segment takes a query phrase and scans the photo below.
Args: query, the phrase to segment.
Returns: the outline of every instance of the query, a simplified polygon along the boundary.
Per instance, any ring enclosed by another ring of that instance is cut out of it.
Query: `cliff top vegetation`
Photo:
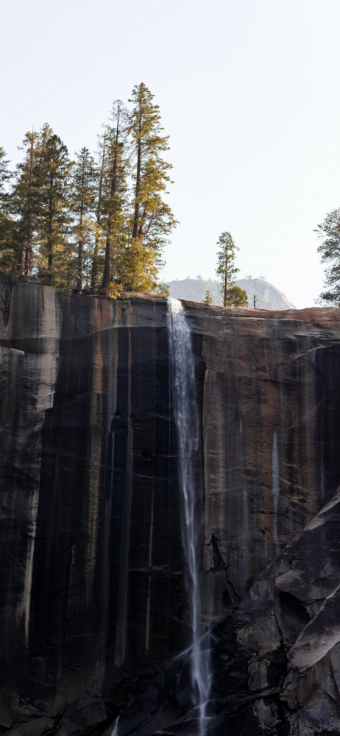
[[[165,200],[172,166],[162,156],[169,150],[168,136],[163,135],[160,112],[149,89],[142,83],[134,87],[128,109],[120,100],[114,101],[109,121],[98,137],[98,148],[94,156],[84,145],[71,161],[66,145],[47,123],[39,130],[26,133],[22,146],[22,160],[12,172],[4,150],[0,147],[0,266],[7,274],[36,276],[44,283],[66,291],[86,289],[90,293],[102,293],[115,297],[121,290],[166,293],[168,288],[159,282],[159,271],[163,264],[163,250],[176,223],[173,213]]]

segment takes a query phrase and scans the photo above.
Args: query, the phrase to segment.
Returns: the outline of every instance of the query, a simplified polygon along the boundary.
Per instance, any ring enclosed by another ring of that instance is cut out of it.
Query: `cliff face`
[[[116,301],[64,294],[26,281],[12,284],[4,277],[0,281],[0,430],[0,535],[1,727],[19,729],[18,734],[38,734],[50,729],[63,735],[106,727],[127,704],[140,695],[159,669],[190,644],[190,626],[184,576],[186,565],[180,539],[182,509],[178,486],[177,441],[172,408],[166,301],[160,298],[136,298]],[[283,312],[221,309],[186,302],[186,314],[192,328],[201,434],[196,471],[205,516],[201,521],[201,578],[206,594],[202,625],[228,620],[261,573],[333,496],[340,479],[340,455],[337,449],[340,436],[340,320],[339,309],[319,309]]]

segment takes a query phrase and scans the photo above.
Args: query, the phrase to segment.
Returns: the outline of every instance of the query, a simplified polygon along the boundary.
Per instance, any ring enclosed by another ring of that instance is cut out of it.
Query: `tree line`
[[[162,155],[169,150],[168,136],[163,135],[160,112],[149,89],[142,83],[133,88],[129,109],[119,100],[114,102],[109,120],[98,137],[98,149],[95,156],[84,146],[71,161],[66,145],[47,123],[39,132],[27,132],[21,145],[22,159],[12,173],[4,149],[0,147],[0,268],[13,275],[37,276],[42,282],[63,290],[81,290],[118,296],[121,290],[166,293],[166,287],[159,282],[159,271],[163,264],[162,255],[170,234],[177,223],[164,197],[171,182],[170,173],[172,167]]]

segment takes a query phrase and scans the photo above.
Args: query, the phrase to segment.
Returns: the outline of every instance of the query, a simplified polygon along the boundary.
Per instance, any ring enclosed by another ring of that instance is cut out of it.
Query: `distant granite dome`
[[[256,308],[263,308],[272,310],[279,309],[283,310],[293,308],[294,306],[281,291],[263,278],[247,278],[236,281],[236,284],[247,292],[249,306],[253,308],[254,294],[257,296]],[[166,282],[170,289],[170,294],[173,298],[190,300],[197,302],[202,302],[205,296],[206,291],[209,290],[214,305],[222,305],[221,288],[220,283],[216,280],[205,280],[201,278],[194,279],[189,278],[182,280],[177,280]]]

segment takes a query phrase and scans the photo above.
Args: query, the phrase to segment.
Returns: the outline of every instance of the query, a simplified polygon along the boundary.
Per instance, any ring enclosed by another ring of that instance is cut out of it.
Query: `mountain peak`
[[[257,308],[262,308],[271,310],[295,308],[294,306],[278,288],[262,277],[254,278],[247,277],[236,281],[236,285],[243,289],[247,292],[249,306],[253,307],[254,293],[257,298],[256,304]],[[215,305],[222,305],[221,285],[219,281],[210,279],[206,280],[201,277],[195,278],[186,277],[186,279],[170,281],[166,282],[170,289],[170,294],[173,298],[190,300],[191,301],[202,302],[205,296],[208,289]]]

